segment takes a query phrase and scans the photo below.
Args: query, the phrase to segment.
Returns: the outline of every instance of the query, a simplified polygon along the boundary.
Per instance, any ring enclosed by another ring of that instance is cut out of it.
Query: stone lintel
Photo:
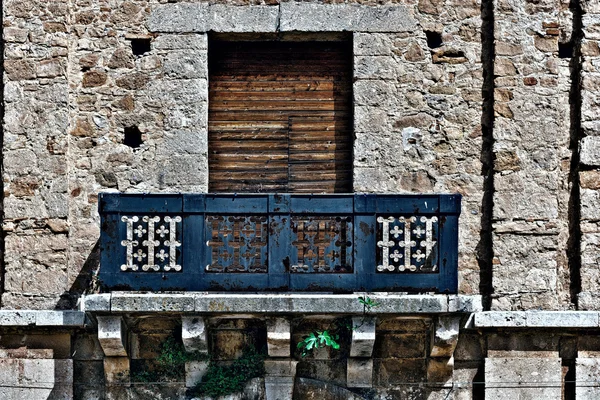
[[[457,344],[460,327],[460,316],[440,316],[436,318],[435,327],[432,331],[432,335],[430,357],[436,357],[448,358],[452,357]]]
[[[27,326],[60,327],[86,327],[86,317],[85,312],[68,310],[67,311],[25,310],[2,310],[0,313],[0,326]]]
[[[199,316],[182,316],[182,340],[186,351],[191,352],[197,351],[208,355],[207,332],[207,328],[203,317]]]
[[[327,4],[300,2],[281,2],[280,31],[327,32],[338,31],[365,32],[407,32],[416,28],[416,22],[411,12],[404,6],[398,5],[373,6],[354,4]]]
[[[181,33],[204,32],[212,31],[219,32],[276,32],[278,26],[279,6],[235,6],[220,4],[194,3],[190,4],[182,3],[158,5],[152,12],[147,24],[148,29],[152,32]]]
[[[417,28],[417,23],[411,11],[403,5],[387,5],[373,6],[354,4],[324,4],[301,2],[283,2],[279,5],[259,5],[237,6],[223,4],[189,3],[162,4],[155,7],[151,13],[147,23],[148,30],[152,32],[175,33],[232,32],[246,32],[269,33],[297,31],[302,32],[408,32]]]
[[[127,333],[124,321],[121,316],[97,316],[98,324],[98,338],[101,346],[106,357],[127,357],[126,344],[126,335]]]
[[[291,332],[290,321],[285,318],[268,318],[266,322],[267,328],[267,337],[268,355],[271,357],[291,357]]]
[[[376,317],[370,316],[356,316],[352,318],[352,337],[350,349],[350,357],[371,357],[372,355],[374,345],[376,336]]]
[[[514,312],[510,311],[487,311],[474,314],[474,327],[477,328],[579,328],[595,328],[599,327],[599,313],[590,311],[518,311]]]
[[[171,312],[213,314],[270,314],[363,314],[364,308],[357,298],[366,293],[344,294],[268,293],[254,294],[219,293],[209,292],[188,292],[180,294],[150,294],[134,292],[114,292],[108,295],[87,295],[82,300],[82,309],[88,311],[123,313]],[[450,312],[469,313],[480,311],[481,296],[432,294],[411,295],[388,293],[368,293],[369,298],[380,304],[370,312],[371,315],[390,314],[446,314]]]
[[[347,360],[347,386],[357,388],[369,388],[373,387],[373,358],[355,358],[349,357]]]

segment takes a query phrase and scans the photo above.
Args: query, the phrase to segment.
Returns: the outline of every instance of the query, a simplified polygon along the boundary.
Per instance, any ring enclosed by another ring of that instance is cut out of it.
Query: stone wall
[[[208,36],[217,33],[266,33],[277,36],[313,34],[325,39],[332,32],[352,32],[354,53],[354,190],[358,192],[460,192],[463,196],[459,246],[459,293],[484,295],[493,310],[566,309],[597,309],[595,297],[600,291],[598,269],[600,148],[598,118],[598,82],[600,78],[600,10],[595,2],[552,0],[529,2],[451,0],[326,2],[228,1],[106,1],[102,0],[36,1],[7,0],[3,3],[4,19],[3,229],[4,249],[2,307],[39,309],[74,308],[81,293],[97,290],[99,218],[97,211],[97,194],[102,191],[145,192],[206,192],[208,180],[207,162]]]

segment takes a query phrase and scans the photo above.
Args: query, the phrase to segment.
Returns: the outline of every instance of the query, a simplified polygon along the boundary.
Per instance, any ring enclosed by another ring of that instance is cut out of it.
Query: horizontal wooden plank
[[[290,152],[289,157],[290,163],[295,162],[318,161],[333,161],[338,160],[349,159],[352,155],[352,150],[336,150],[338,151],[318,152],[313,152],[309,153],[305,152],[300,152],[296,153]]]
[[[252,141],[234,140],[220,140],[218,141],[212,141],[209,145],[209,152],[220,151],[235,152],[239,151],[243,152],[254,151],[274,151],[272,150],[288,151],[287,142],[268,140],[256,140]]]
[[[217,181],[222,180],[230,180],[261,181],[267,179],[276,181],[280,180],[284,181],[288,179],[288,173],[287,169],[283,170],[274,170],[252,171],[211,171],[210,174],[211,179],[213,179]]]
[[[245,131],[241,130],[230,131],[222,130],[213,130],[209,132],[209,141],[216,140],[275,140],[287,142],[289,134],[287,130],[273,130],[249,129]]]
[[[276,110],[280,111],[285,110],[302,111],[347,110],[348,108],[348,101],[310,101],[304,100],[302,101],[255,101],[251,102],[243,101],[214,101],[210,102],[210,109],[214,111],[233,111],[248,110],[252,111],[257,110]]]
[[[350,82],[346,82],[335,83],[331,81],[321,81],[314,79],[305,81],[282,81],[264,82],[242,81],[235,80],[231,81],[215,81],[211,80],[209,83],[210,92],[226,91],[231,92],[245,92],[250,91],[254,92],[261,91],[271,92],[278,91],[290,92],[301,91],[348,91],[352,90],[352,86]]]
[[[352,78],[351,74],[343,71],[338,71],[332,70],[317,76],[307,74],[306,71],[302,72],[281,74],[282,73],[271,73],[267,72],[263,73],[250,73],[246,72],[226,73],[211,73],[210,78],[211,81],[231,81],[231,80],[256,82],[257,81],[300,81],[315,80],[325,82],[347,82]]]
[[[288,152],[286,151],[277,152],[269,151],[256,151],[244,152],[240,151],[236,152],[229,152],[225,153],[221,152],[209,152],[209,162],[239,162],[243,161],[256,162],[262,162],[284,160],[288,161]]]
[[[287,101],[306,100],[338,100],[336,99],[350,101],[349,92],[319,91],[278,91],[236,92],[219,91],[209,93],[209,101],[237,100],[248,101],[260,100],[264,101],[271,100],[283,100]]]
[[[298,110],[276,111],[278,110],[257,110],[247,111],[243,110],[231,111],[215,111],[211,109],[209,104],[209,121],[259,121],[263,122],[286,121],[290,118],[307,118],[306,111]],[[351,121],[351,110],[313,110],[310,114],[310,120],[317,121],[320,119],[324,121]]]

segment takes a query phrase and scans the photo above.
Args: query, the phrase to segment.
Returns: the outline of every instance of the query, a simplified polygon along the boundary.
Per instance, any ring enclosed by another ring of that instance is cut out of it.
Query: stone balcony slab
[[[599,313],[588,311],[521,311],[517,312],[505,311],[488,311],[475,313],[474,318],[474,327],[477,328],[599,328]]]
[[[2,310],[0,313],[0,326],[28,327],[85,327],[88,321],[84,312],[72,310],[63,311],[43,310]]]
[[[471,313],[481,311],[481,296],[470,296],[431,294],[411,295],[403,294],[381,293],[330,294],[326,293],[276,293],[244,294],[204,292],[168,293],[114,292],[110,294],[88,295],[82,299],[81,310],[102,313],[144,313],[161,312],[219,314],[227,313],[238,314],[242,313],[291,314],[361,314],[365,312],[363,305],[358,301],[358,297],[365,295],[379,304],[371,310],[369,314],[424,314]]]

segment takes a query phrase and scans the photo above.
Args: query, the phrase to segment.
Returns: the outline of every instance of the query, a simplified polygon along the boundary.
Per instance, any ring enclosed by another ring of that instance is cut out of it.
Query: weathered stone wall
[[[369,1],[338,4],[303,2],[198,2],[120,1],[4,2],[5,37],[4,200],[5,263],[3,308],[72,308],[79,294],[95,286],[91,276],[98,267],[96,243],[98,239],[97,192],[108,190],[154,192],[207,191],[207,32],[353,32],[355,126],[354,191],[393,192],[459,192],[464,195],[460,227],[459,292],[478,293],[480,287],[490,287],[494,310],[571,308],[580,287],[582,308],[593,307],[587,298],[599,291],[596,276],[596,145],[597,10],[594,2],[583,2],[581,11],[573,11],[566,2],[557,0],[530,3],[458,1],[407,1],[382,4]],[[484,110],[491,98],[484,98],[486,75],[494,73],[493,148],[487,154]],[[135,149],[124,143],[125,132],[140,132],[142,144]],[[482,234],[490,220],[494,222],[491,244],[481,240]],[[485,182],[485,161],[493,156],[494,174]],[[478,268],[493,263],[490,276]],[[576,255],[581,232],[581,259]],[[494,40],[494,53],[485,47]],[[493,197],[493,203],[485,204],[485,196]],[[584,222],[576,229],[579,213]]]
[[[579,175],[581,191],[581,291],[579,298],[579,307],[582,309],[599,310],[597,298],[600,292],[600,277],[598,273],[598,266],[600,251],[600,216],[599,211],[600,191],[600,138],[600,125],[598,119],[600,112],[600,99],[598,94],[600,89],[600,6],[595,2],[582,2],[582,12],[581,19],[583,34],[581,49],[582,64],[581,69],[581,90],[580,94],[581,108],[581,132],[582,136],[580,144],[581,164],[582,169]]]
[[[568,45],[572,36],[572,15],[567,1],[518,2],[497,1],[495,5],[495,56],[494,71],[495,77],[494,168],[494,255],[493,282],[494,292],[493,309],[509,310],[538,308],[549,309],[569,307],[569,270],[567,257],[569,197],[570,147],[570,119],[569,96],[571,85],[570,55],[562,59],[559,54],[559,45]]]

